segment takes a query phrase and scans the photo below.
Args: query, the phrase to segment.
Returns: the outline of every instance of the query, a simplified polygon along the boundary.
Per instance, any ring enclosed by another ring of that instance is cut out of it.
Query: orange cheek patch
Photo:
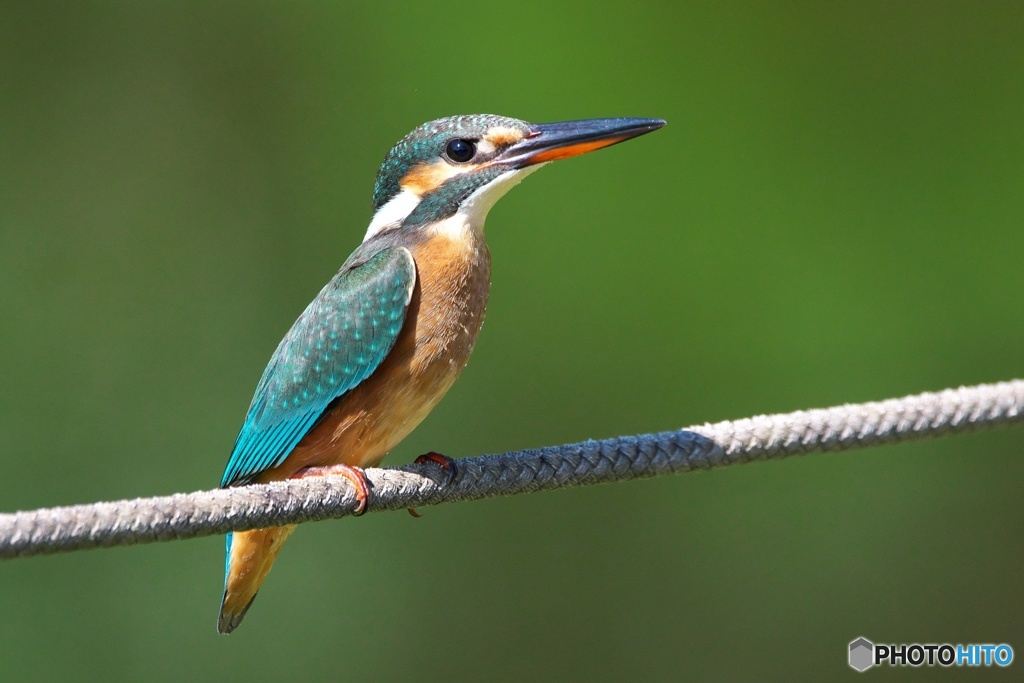
[[[442,160],[430,164],[422,163],[412,168],[400,182],[402,188],[413,192],[421,197],[435,190],[452,177],[467,172],[471,172],[477,169],[478,165],[468,165],[455,167]]]
[[[598,150],[622,141],[628,137],[624,136],[617,136],[560,147],[542,151],[530,158],[530,163],[541,163],[569,158],[575,156]]]

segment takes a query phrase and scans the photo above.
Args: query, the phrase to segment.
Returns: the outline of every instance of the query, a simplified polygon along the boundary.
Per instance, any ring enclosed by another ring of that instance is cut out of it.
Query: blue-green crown
[[[447,117],[428,122],[416,128],[397,143],[387,154],[376,178],[373,196],[373,210],[377,210],[400,191],[400,182],[413,167],[422,162],[431,162],[442,156],[448,141],[454,138],[481,139],[489,129],[496,127],[509,127],[527,132],[531,129],[527,123],[516,119],[494,115],[479,114]]]

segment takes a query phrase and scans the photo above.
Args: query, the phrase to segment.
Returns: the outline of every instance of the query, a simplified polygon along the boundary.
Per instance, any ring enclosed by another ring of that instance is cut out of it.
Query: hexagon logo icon
[[[863,637],[860,637],[849,643],[849,665],[857,671],[862,672],[873,666],[873,654],[874,644]]]

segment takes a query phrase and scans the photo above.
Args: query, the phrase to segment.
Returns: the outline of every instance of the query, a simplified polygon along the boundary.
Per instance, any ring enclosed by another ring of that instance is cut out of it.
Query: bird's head
[[[462,213],[470,226],[481,227],[490,207],[523,177],[545,163],[593,151],[656,130],[665,124],[663,120],[634,118],[595,119],[546,124],[532,124],[516,119],[492,115],[465,115],[438,119],[419,126],[397,143],[387,155],[378,173],[373,194],[374,217],[367,232],[366,238],[391,229],[401,228],[416,230]]]

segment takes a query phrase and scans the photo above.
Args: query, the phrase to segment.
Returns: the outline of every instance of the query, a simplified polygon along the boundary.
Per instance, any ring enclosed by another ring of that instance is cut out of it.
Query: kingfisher
[[[362,468],[375,466],[425,418],[447,392],[465,366],[481,329],[490,287],[490,257],[484,234],[484,220],[495,202],[530,173],[549,162],[590,152],[651,132],[666,124],[661,119],[611,118],[537,124],[495,115],[460,115],[434,120],[417,127],[389,150],[376,177],[372,200],[374,214],[361,244],[296,320],[273,354],[261,378],[223,474],[222,488],[313,476],[344,476],[356,487],[358,515],[365,510],[370,493]],[[227,536],[225,582],[218,623],[219,633],[230,633],[240,624],[294,525],[233,532]],[[416,462],[433,462],[454,474],[456,464],[444,455],[429,453]]]

